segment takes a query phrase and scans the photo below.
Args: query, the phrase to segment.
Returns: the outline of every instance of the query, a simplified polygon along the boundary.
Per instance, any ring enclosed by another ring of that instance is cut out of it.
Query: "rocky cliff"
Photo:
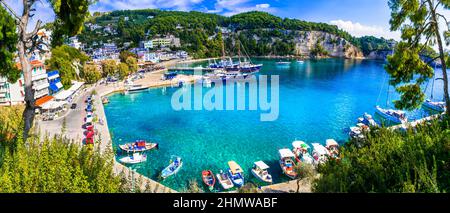
[[[353,45],[349,42],[333,34],[317,31],[297,31],[296,34],[297,36],[294,37],[295,47],[295,53],[298,55],[302,55],[309,56],[314,48],[318,45],[322,46],[329,56],[333,57],[356,58],[363,58],[364,56],[362,52],[357,47]]]

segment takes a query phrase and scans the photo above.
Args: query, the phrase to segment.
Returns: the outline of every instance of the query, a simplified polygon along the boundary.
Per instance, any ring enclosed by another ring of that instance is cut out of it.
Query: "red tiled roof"
[[[30,61],[30,63],[32,67],[33,68],[43,66],[45,65],[40,61],[38,60],[32,60],[34,61]],[[21,64],[22,63],[18,62],[16,63],[16,67],[20,70],[22,69]]]

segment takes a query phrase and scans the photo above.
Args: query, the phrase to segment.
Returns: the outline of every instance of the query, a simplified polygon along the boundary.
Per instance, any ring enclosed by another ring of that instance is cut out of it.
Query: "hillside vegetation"
[[[96,13],[87,23],[96,24],[103,27],[108,26],[117,30],[117,34],[111,33],[105,35],[102,29],[91,30],[87,26],[79,37],[82,42],[92,45],[94,41],[99,42],[115,42],[120,46],[125,42],[132,42],[131,46],[137,46],[139,41],[161,35],[171,34],[180,37],[182,48],[196,57],[211,57],[220,55],[222,35],[225,42],[227,53],[232,54],[237,54],[236,42],[237,38],[242,44],[244,50],[250,55],[258,56],[273,55],[299,55],[298,49],[307,46],[309,52],[316,44],[308,44],[311,40],[323,46],[327,43],[338,45],[328,50],[339,47],[339,51],[346,51],[350,44],[363,51],[365,55],[377,50],[389,48],[390,41],[382,38],[366,37],[356,38],[334,25],[310,22],[295,19],[281,18],[268,13],[255,11],[243,13],[228,17],[213,14],[197,12],[165,11],[154,9],[145,9],[141,10],[130,10],[116,11],[102,14]],[[306,34],[313,31],[323,32],[319,38],[305,38]]]

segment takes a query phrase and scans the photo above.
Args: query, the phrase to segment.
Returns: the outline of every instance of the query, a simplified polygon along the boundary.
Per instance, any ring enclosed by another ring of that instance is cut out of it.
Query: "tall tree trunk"
[[[35,108],[34,91],[32,87],[32,70],[31,66],[29,62],[29,56],[27,52],[27,41],[28,43],[30,38],[27,34],[27,27],[29,19],[29,10],[31,6],[27,0],[23,0],[23,11],[19,26],[19,34],[18,51],[24,79],[25,93],[25,109],[23,113],[23,123],[24,125],[23,140],[26,141],[29,135],[29,132],[32,127],[34,119],[35,112]]]
[[[23,113],[24,129],[23,135],[23,139],[24,141],[28,138],[29,132],[33,124],[35,112],[35,106],[34,91],[32,87],[32,72],[30,63],[29,63],[25,48],[26,48],[24,42],[19,41],[19,56],[23,74],[24,78],[25,94],[25,109]]]
[[[430,8],[431,13],[431,17],[433,22],[435,32],[438,46],[439,50],[439,56],[442,66],[442,72],[444,84],[444,97],[447,109],[446,112],[447,115],[450,116],[450,100],[448,88],[448,79],[446,70],[445,53],[443,49],[443,45],[441,36],[440,35],[436,12],[434,9],[434,5],[430,2],[432,1],[428,1]]]

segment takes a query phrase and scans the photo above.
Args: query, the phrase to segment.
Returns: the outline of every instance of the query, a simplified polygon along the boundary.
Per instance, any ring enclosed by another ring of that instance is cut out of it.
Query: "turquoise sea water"
[[[303,140],[309,143],[314,142],[325,143],[326,139],[333,138],[342,144],[347,138],[346,129],[356,124],[356,119],[366,112],[373,114],[375,104],[386,107],[387,89],[387,80],[382,61],[333,59],[307,60],[302,64],[294,62],[289,66],[276,66],[275,60],[255,59],[254,63],[263,63],[264,65],[259,75],[279,75],[280,86],[279,91],[280,108],[278,120],[268,122],[260,122],[261,110],[225,111],[210,111],[204,110],[176,111],[171,108],[171,96],[178,88],[158,88],[126,95],[114,94],[109,97],[110,103],[104,106],[114,145],[142,139],[160,143],[160,149],[148,152],[148,162],[132,166],[140,173],[158,181],[158,173],[167,166],[172,155],[182,156],[184,164],[179,173],[162,181],[163,184],[181,191],[188,189],[189,180],[195,180],[203,187],[201,180],[201,170],[209,169],[216,173],[220,170],[227,170],[227,161],[234,160],[244,169],[246,180],[263,185],[254,178],[250,172],[253,162],[262,160],[268,164],[275,183],[289,180],[282,175],[278,163],[278,150],[282,148],[292,148],[291,142],[296,139]],[[442,98],[441,82],[435,82],[435,98]],[[425,115],[426,111],[419,110],[409,113],[410,120]],[[390,91],[389,96],[391,101],[398,96]],[[212,88],[202,88],[204,94]],[[203,65],[206,63],[198,63],[192,66]],[[432,87],[428,85],[428,95]],[[217,182],[215,188],[220,189]]]

